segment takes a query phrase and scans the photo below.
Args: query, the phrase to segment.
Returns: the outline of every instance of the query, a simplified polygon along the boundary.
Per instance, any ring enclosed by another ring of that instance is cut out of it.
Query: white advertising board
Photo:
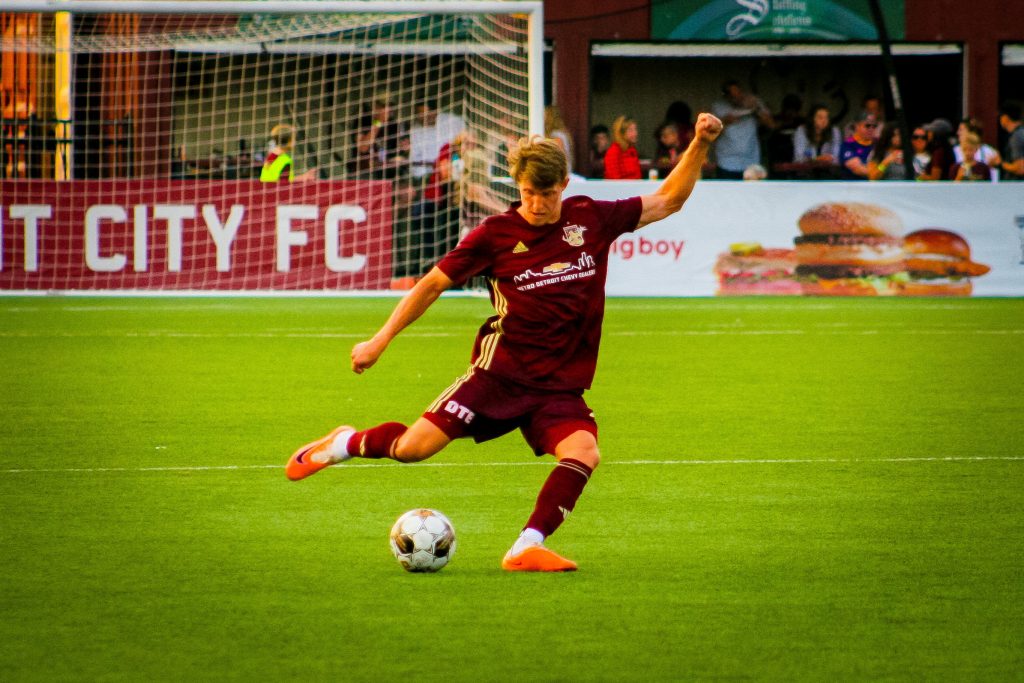
[[[974,296],[1024,296],[1024,183],[766,182],[701,181],[680,213],[619,239],[610,260],[607,293],[612,296],[713,296],[721,292],[716,265],[721,255],[729,253],[732,245],[758,243],[766,249],[794,250],[794,239],[800,236],[799,219],[810,209],[826,203],[870,204],[896,215],[895,228],[891,231],[897,238],[929,227],[958,234],[970,247],[970,261],[989,267],[987,273],[971,278]],[[656,181],[572,181],[565,195],[584,194],[599,199],[615,199],[653,193],[660,184]]]

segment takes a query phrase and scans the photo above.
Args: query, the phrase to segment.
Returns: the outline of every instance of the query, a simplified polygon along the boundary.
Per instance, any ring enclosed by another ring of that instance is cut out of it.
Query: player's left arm
[[[690,195],[700,175],[711,146],[723,129],[723,122],[711,113],[700,113],[695,126],[695,135],[679,162],[659,187],[653,194],[641,196],[642,210],[638,228],[663,219],[680,210]]]

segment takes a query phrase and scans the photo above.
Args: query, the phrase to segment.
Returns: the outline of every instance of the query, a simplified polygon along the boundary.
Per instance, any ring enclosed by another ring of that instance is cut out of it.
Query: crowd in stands
[[[722,85],[721,97],[712,104],[710,111],[723,121],[725,127],[703,172],[706,178],[735,180],[772,179],[970,181],[1024,180],[1024,131],[1019,104],[1007,103],[1000,109],[999,124],[1009,137],[1002,152],[986,142],[982,125],[976,118],[963,118],[957,127],[942,117],[911,127],[912,158],[909,171],[904,159],[904,147],[899,125],[887,117],[881,97],[865,96],[857,113],[848,122],[839,121],[825,104],[813,103],[805,109],[799,95],[787,94],[774,114],[761,98],[745,90],[739,82],[731,79]],[[610,127],[598,123],[590,131],[588,178],[602,179],[665,178],[693,136],[692,112],[686,103],[676,101],[670,105],[661,124],[653,131],[656,152],[651,160],[640,160],[636,145],[639,134],[636,123],[626,115],[618,117]]]
[[[964,118],[956,129],[947,119],[938,118],[911,128],[912,163],[905,165],[900,126],[887,117],[881,98],[865,97],[858,112],[849,121],[840,121],[825,104],[813,103],[806,107],[797,95],[785,95],[777,112],[733,79],[723,83],[720,97],[710,109],[725,124],[702,175],[707,178],[734,180],[797,179],[964,181],[1024,180],[1024,128],[1019,105],[1005,104],[998,120],[1008,136],[1003,152],[986,143],[982,125],[974,118]],[[506,175],[506,157],[519,135],[510,121],[498,126],[501,130],[475,130],[457,116],[440,110],[434,101],[420,101],[410,121],[398,120],[392,103],[383,96],[353,122],[346,168],[349,179],[393,180],[392,206],[395,217],[394,248],[397,255],[395,278],[398,288],[409,287],[418,275],[456,244],[459,236],[488,215],[505,210],[511,197],[493,177]],[[637,146],[641,135],[637,121],[624,113],[607,126],[599,123],[591,129],[585,168],[569,169],[575,176],[610,180],[666,177],[676,165],[694,136],[694,114],[686,102],[670,103],[660,124],[652,132],[655,151],[651,159],[641,159]],[[545,108],[545,135],[560,142],[571,163],[576,160],[573,138],[557,107]],[[298,175],[291,169],[289,155],[285,173],[270,174],[276,179],[315,177],[315,170]],[[290,143],[276,147],[276,153],[290,155]]]

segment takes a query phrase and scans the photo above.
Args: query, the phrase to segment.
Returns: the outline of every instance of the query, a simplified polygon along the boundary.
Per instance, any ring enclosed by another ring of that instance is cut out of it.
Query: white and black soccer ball
[[[435,572],[447,565],[456,549],[456,539],[454,529],[449,519],[438,511],[423,508],[409,511],[402,515],[395,523],[390,532],[390,546],[394,555],[404,569],[410,572]]]

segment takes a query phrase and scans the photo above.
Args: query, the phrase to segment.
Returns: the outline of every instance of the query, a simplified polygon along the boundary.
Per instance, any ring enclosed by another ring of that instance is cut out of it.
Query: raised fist
[[[709,113],[701,113],[698,117],[695,126],[695,133],[697,137],[708,142],[713,142],[723,130],[723,122],[715,116]]]

